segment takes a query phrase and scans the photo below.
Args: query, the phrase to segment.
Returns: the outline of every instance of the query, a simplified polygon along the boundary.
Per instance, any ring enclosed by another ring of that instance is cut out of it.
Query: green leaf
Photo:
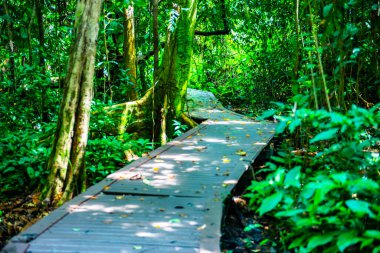
[[[333,138],[336,137],[336,133],[338,132],[339,128],[331,128],[331,129],[324,131],[318,134],[312,139],[311,138],[310,143],[318,142],[319,141],[328,140]]]
[[[292,249],[300,246],[303,242],[306,237],[307,236],[302,236],[297,238],[289,245],[288,249]]]
[[[264,199],[259,209],[258,209],[260,217],[261,216],[270,211],[276,207],[282,199],[283,195],[283,193],[284,192],[280,191]]]
[[[300,188],[301,184],[300,183],[301,170],[301,166],[298,166],[292,169],[288,172],[287,172],[284,183],[286,187],[287,186],[293,186],[299,188]]]
[[[274,109],[270,109],[272,110],[268,110],[262,113],[263,114],[256,119],[258,120],[262,120],[273,116],[278,111]]]
[[[357,231],[349,231],[339,235],[337,242],[337,245],[340,251],[342,252],[348,247],[357,243],[361,241],[361,238],[358,238],[357,235]]]
[[[327,244],[327,243],[331,242],[334,237],[335,234],[331,233],[327,233],[329,234],[319,235],[317,235],[310,238],[309,242],[307,247],[308,251],[313,251],[316,247]]]
[[[35,172],[33,168],[31,167],[27,167],[27,173],[30,178],[33,179],[35,178]]]
[[[323,12],[323,17],[326,18],[329,14],[333,6],[332,2],[331,4],[329,4],[325,6],[324,5]]]
[[[364,236],[377,239],[380,240],[380,231],[378,230],[367,230],[366,232],[365,230]]]
[[[275,215],[275,217],[279,218],[284,217],[290,217],[295,216],[304,212],[306,211],[303,209],[296,209],[294,210],[290,210],[278,212]]]
[[[250,224],[243,229],[245,230],[243,231],[248,232],[255,229],[263,227],[261,224],[255,223],[257,224]]]
[[[360,215],[368,214],[370,217],[374,217],[375,216],[369,208],[370,204],[367,202],[359,200],[348,200],[345,202],[351,211],[352,211]]]

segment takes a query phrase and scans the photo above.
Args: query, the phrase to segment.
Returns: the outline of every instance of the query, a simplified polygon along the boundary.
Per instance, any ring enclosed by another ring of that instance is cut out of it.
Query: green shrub
[[[86,152],[86,157],[87,171],[89,182],[93,184],[101,180],[108,175],[116,171],[129,162],[125,152],[133,152],[133,154],[140,157],[145,152],[152,150],[152,146],[150,141],[146,139],[142,139],[132,140],[130,134],[124,134],[123,139],[122,140],[116,136],[104,136],[89,140]]]
[[[0,145],[0,155],[2,158],[0,162],[0,195],[8,193],[13,194],[19,192],[23,192],[30,188],[36,187],[39,183],[43,183],[47,174],[46,170],[48,158],[50,154],[50,149],[54,134],[55,124],[50,123],[48,124],[39,124],[33,127],[26,128],[12,131],[8,130],[4,130],[4,136],[1,140]]]
[[[380,142],[378,129],[380,121],[380,104],[369,110],[353,106],[346,114],[321,110],[300,109],[290,115],[278,117],[280,121],[277,127],[277,134],[291,134],[296,138],[303,140],[302,149],[295,149],[291,144],[286,142],[278,153],[261,173],[269,173],[265,180],[259,182],[253,181],[249,187],[246,195],[249,199],[250,206],[261,215],[267,216],[274,220],[283,250],[293,250],[297,252],[380,252],[380,180],[379,171],[380,167],[379,150]]]

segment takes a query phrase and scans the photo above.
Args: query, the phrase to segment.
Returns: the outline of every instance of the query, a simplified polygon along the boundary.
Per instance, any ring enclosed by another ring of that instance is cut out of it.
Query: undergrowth
[[[246,196],[249,200],[249,206],[261,216],[273,219],[274,226],[272,238],[279,238],[277,244],[283,251],[308,252],[380,252],[380,163],[379,154],[380,140],[379,135],[380,113],[379,104],[369,109],[365,109],[354,106],[344,114],[339,112],[330,112],[323,110],[300,109],[293,111],[284,112],[287,108],[282,105],[280,116],[275,116],[279,121],[277,128],[277,135],[282,135],[286,139],[281,148],[264,169],[260,170],[261,175],[267,175],[263,181],[253,181],[249,187]],[[276,111],[270,111],[265,116],[272,116]]]

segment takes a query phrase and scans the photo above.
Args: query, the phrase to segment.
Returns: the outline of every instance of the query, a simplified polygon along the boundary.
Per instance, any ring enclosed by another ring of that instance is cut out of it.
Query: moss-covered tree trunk
[[[98,23],[101,10],[102,0],[79,0],[77,4],[74,39],[74,43],[71,49],[67,72],[65,89],[61,105],[58,123],[56,133],[48,166],[50,173],[47,184],[43,187],[42,196],[48,199],[52,204],[57,205],[71,198],[75,194],[80,192],[85,188],[84,179],[85,175],[84,156],[87,143],[91,103],[93,95],[93,86],[94,66],[97,41],[99,27]]]
[[[124,55],[123,55],[125,67],[130,78],[130,82],[132,85],[131,89],[127,95],[128,101],[137,99],[136,83],[137,73],[136,49],[135,42],[135,36],[134,13],[134,8],[132,2],[131,2],[128,8],[124,8],[124,41],[123,45]]]
[[[186,93],[190,74],[190,67],[196,17],[197,6],[198,0],[178,0],[173,2],[173,9],[164,50],[163,60],[161,62],[160,70],[157,81],[149,91],[139,100],[116,105],[108,109],[110,113],[114,115],[113,117],[120,117],[120,123],[118,129],[118,134],[122,134],[126,131],[137,131],[153,129],[153,137],[154,141],[159,141],[165,145],[168,136],[172,134],[172,119],[178,119],[194,126],[196,123],[192,121],[183,113]]]
[[[159,98],[158,102],[160,106],[155,111],[160,115],[161,123],[161,143],[166,143],[167,139],[167,132],[171,133],[171,128],[167,128],[171,123],[171,119],[184,119],[183,113],[188,83],[190,76],[191,59],[193,51],[192,47],[196,21],[196,16],[198,0],[178,0],[173,3],[174,8],[172,11],[171,23],[178,15],[178,19],[174,24],[170,24],[168,29],[166,42],[164,50],[164,54],[158,79],[157,93]]]

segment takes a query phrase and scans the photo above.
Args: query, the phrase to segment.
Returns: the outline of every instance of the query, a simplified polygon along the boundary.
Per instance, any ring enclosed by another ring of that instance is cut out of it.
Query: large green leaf
[[[307,247],[308,251],[313,251],[316,247],[327,244],[328,243],[332,241],[335,235],[334,233],[327,233],[329,234],[317,235],[310,238],[310,239]]]
[[[345,202],[351,211],[352,210],[354,212],[359,214],[360,215],[368,214],[370,217],[374,217],[375,216],[369,207],[370,205],[369,203],[364,201],[358,200],[348,200]]]
[[[294,168],[287,172],[284,183],[286,187],[287,186],[293,186],[299,188],[300,188],[301,184],[300,183],[301,170],[301,166],[298,166]]]
[[[343,252],[348,247],[357,243],[361,241],[361,238],[357,237],[357,231],[352,230],[352,231],[345,232],[339,235],[337,242],[337,245],[340,251]]]
[[[283,192],[281,191],[279,192],[277,192],[268,197],[264,199],[259,209],[258,210],[260,216],[274,209],[279,203],[282,199],[283,195]]]
[[[364,236],[377,239],[380,240],[380,231],[378,230],[367,230],[366,232],[365,230]]]
[[[318,134],[312,139],[311,138],[310,143],[312,143],[320,141],[328,140],[333,138],[336,137],[337,131],[338,133],[339,128],[331,128],[331,129],[324,131]]]
[[[323,12],[323,17],[326,18],[329,14],[333,6],[332,2],[331,4],[329,4],[325,6],[324,5]]]

